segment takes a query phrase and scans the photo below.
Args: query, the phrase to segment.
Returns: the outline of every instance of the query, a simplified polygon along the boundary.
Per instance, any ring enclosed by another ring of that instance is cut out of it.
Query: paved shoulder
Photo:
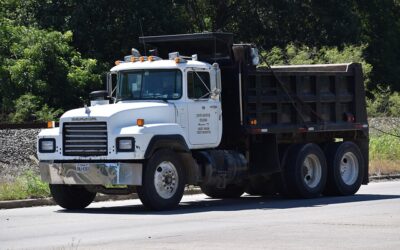
[[[19,248],[28,249],[32,248],[41,249],[67,248],[89,249],[98,248],[102,249],[119,248],[154,249],[228,249],[263,249],[267,248],[282,249],[336,249],[340,248],[349,249],[400,249],[400,182],[382,182],[363,186],[357,195],[348,197],[326,197],[308,200],[292,200],[246,196],[236,200],[222,200],[210,199],[203,195],[186,196],[177,210],[165,212],[152,212],[145,210],[137,200],[94,203],[84,210],[72,212],[65,211],[56,206],[0,210],[0,249]]]

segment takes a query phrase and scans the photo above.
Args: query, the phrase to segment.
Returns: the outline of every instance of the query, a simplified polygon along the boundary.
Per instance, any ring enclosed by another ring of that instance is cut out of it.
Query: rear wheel
[[[49,184],[51,194],[55,202],[60,206],[66,209],[82,209],[86,207],[95,199],[96,193],[94,192],[89,192],[84,186],[76,185],[61,185]]]
[[[362,180],[364,173],[364,161],[360,150],[358,146],[352,142],[345,142],[341,143],[330,144],[327,150],[328,168],[328,179],[326,188],[324,193],[328,195],[351,195],[356,193],[361,186]]]
[[[325,156],[319,146],[313,143],[309,143],[304,145],[299,145],[291,149],[286,160],[284,172],[285,193],[291,196],[306,198],[312,198],[320,196],[325,187],[327,172],[327,168]]]
[[[154,210],[161,210],[172,209],[178,205],[184,193],[185,182],[185,178],[182,164],[176,153],[170,150],[159,150],[150,158],[145,167],[142,186],[138,186],[137,189],[138,196],[145,207]]]
[[[204,185],[206,186],[201,186],[201,189],[203,193],[212,198],[239,198],[245,191],[245,187],[241,185],[235,184],[230,184],[223,188],[218,188],[215,186],[210,186]]]

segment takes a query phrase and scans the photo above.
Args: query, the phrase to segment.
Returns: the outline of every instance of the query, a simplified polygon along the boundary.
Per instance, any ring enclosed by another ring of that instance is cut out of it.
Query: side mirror
[[[212,89],[210,93],[210,98],[214,100],[218,100],[222,91],[221,80],[221,71],[218,63],[213,63],[212,68],[213,66],[215,77],[215,82],[216,88]]]
[[[112,98],[114,94],[117,84],[117,73],[115,72],[111,72],[107,74],[107,90],[108,96]]]
[[[215,89],[211,90],[210,94],[210,98],[214,100],[218,100],[221,93],[221,89],[217,88],[213,88]]]

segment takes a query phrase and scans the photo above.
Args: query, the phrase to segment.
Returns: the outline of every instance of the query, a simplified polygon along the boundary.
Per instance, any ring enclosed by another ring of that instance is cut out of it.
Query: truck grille
[[[106,122],[76,122],[72,123],[64,123],[63,128],[63,151],[64,155],[69,156],[92,156],[107,155],[107,126]]]

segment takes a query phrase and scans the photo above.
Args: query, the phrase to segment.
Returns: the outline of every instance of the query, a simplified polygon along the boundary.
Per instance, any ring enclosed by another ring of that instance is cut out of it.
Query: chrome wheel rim
[[[302,177],[304,182],[309,188],[313,188],[317,187],[321,180],[322,176],[322,167],[319,159],[316,155],[312,154],[308,155],[307,156],[303,162],[302,169]]]
[[[156,170],[154,176],[154,183],[157,194],[161,197],[165,199],[168,199],[172,197],[176,193],[178,186],[179,179],[178,174],[178,173],[175,167],[171,162],[167,161],[162,161],[156,168]]]
[[[353,185],[356,181],[358,177],[359,171],[359,163],[357,158],[354,153],[350,152],[346,152],[341,159],[340,164],[340,175],[343,182],[347,185]]]

